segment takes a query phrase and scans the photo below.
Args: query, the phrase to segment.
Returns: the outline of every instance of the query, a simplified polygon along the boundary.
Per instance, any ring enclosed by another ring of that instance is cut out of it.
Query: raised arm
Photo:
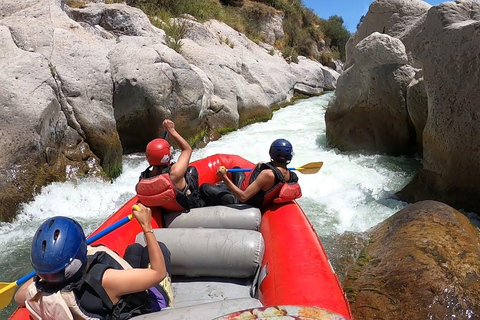
[[[150,268],[138,268],[127,270],[121,270],[109,269],[105,271],[102,281],[102,285],[114,304],[124,295],[145,290],[149,288],[163,280],[167,274],[164,258],[162,252],[153,232],[151,221],[151,209],[139,204],[140,210],[134,210],[133,213],[143,230],[150,259]]]
[[[166,119],[163,123],[163,127],[174,140],[178,147],[181,149],[181,153],[176,163],[172,167],[170,173],[170,177],[172,181],[178,189],[183,189],[185,186],[185,182],[184,177],[189,164],[192,152],[192,148],[184,138],[175,130],[175,126],[173,121]]]

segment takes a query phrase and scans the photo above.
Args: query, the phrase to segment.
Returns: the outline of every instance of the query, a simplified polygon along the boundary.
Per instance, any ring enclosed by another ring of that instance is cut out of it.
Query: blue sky
[[[313,10],[317,16],[326,19],[333,15],[338,15],[343,18],[345,27],[352,33],[356,31],[356,27],[362,15],[366,14],[370,5],[374,1],[370,0],[303,0],[304,6]],[[425,0],[428,4],[435,5],[444,2],[446,0]]]

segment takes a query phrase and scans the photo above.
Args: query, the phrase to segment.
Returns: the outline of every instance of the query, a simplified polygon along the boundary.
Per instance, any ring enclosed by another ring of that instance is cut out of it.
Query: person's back
[[[161,207],[167,211],[181,211],[206,205],[200,196],[198,188],[198,173],[194,167],[189,167],[189,163],[192,152],[192,148],[188,143],[175,129],[174,123],[170,120],[166,119],[163,124],[165,130],[174,140],[181,151],[179,158],[174,164],[171,160],[171,149],[170,145],[166,140],[158,138],[151,141],[147,146],[145,153],[150,166],[141,175],[136,187],[137,194],[141,203],[150,207]]]
[[[269,151],[271,162],[257,164],[255,168],[244,177],[239,177],[237,173],[232,174],[233,181],[227,176],[227,170],[224,166],[220,166],[217,171],[217,175],[222,179],[223,184],[212,185],[210,184],[203,184],[200,189],[201,194],[208,205],[223,205],[237,203],[245,203],[260,208],[272,202],[284,202],[295,199],[301,196],[301,191],[296,174],[288,170],[287,165],[291,160],[293,156],[293,149],[291,143],[284,139],[277,139],[271,145]],[[289,197],[279,195],[287,193]]]
[[[15,301],[21,306],[25,305],[34,319],[71,319],[79,317],[89,317],[93,319],[103,319],[118,316],[127,319],[132,316],[150,312],[159,299],[153,301],[146,290],[158,285],[167,275],[165,260],[161,249],[152,232],[150,209],[140,204],[140,209],[133,212],[144,232],[150,261],[150,268],[131,268],[127,262],[108,249],[99,247],[87,247],[84,233],[80,225],[74,220],[64,217],[53,217],[44,222],[37,231],[32,241],[31,260],[36,276],[21,287],[15,295]],[[156,308],[166,307],[168,299],[164,299],[163,305]]]

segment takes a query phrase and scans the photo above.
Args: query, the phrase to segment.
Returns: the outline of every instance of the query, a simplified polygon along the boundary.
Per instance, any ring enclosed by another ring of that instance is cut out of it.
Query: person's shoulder
[[[267,177],[273,179],[274,179],[275,175],[274,171],[272,169],[268,168],[269,169],[262,170],[259,175],[260,178],[260,176]]]

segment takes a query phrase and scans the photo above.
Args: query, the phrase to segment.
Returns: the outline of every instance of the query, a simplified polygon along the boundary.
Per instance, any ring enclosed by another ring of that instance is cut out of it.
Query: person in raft
[[[170,145],[166,140],[159,138],[153,140],[146,146],[146,157],[150,166],[143,172],[141,173],[139,181],[136,186],[136,191],[140,202],[145,205],[151,207],[160,207],[167,211],[182,211],[205,206],[205,203],[199,194],[198,181],[198,173],[195,167],[189,165],[192,149],[186,140],[175,130],[175,126],[173,121],[167,119],[163,121],[163,126],[167,133],[173,138],[177,145],[181,149],[181,153],[176,163],[171,162],[171,149]]]
[[[31,249],[31,263],[36,273],[35,277],[22,285],[15,295],[15,301],[21,306],[26,306],[33,319],[53,320],[76,319],[128,319],[134,316],[160,310],[170,304],[168,293],[160,283],[166,278],[170,260],[168,249],[161,248],[153,233],[151,222],[151,210],[139,204],[139,209],[133,210],[133,214],[142,228],[146,241],[150,268],[133,268],[113,251],[103,246],[87,246],[83,229],[74,219],[60,216],[49,218],[38,228],[33,238]]]
[[[232,173],[232,179],[230,179],[224,166],[220,166],[217,170],[217,175],[221,178],[221,182],[214,185],[205,183],[200,187],[200,192],[207,205],[223,205],[243,203],[259,208],[271,203],[283,203],[301,197],[301,189],[298,183],[298,178],[296,174],[287,169],[287,164],[291,161],[294,154],[292,146],[290,142],[284,139],[277,139],[271,145],[269,151],[271,161],[267,163],[258,163],[253,170],[245,174],[241,172],[236,172]]]

